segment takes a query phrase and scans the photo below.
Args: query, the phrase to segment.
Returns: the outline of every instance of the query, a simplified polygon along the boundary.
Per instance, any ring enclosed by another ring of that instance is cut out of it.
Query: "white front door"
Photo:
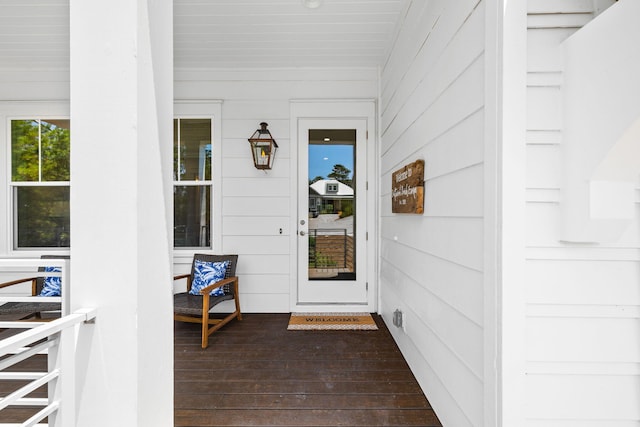
[[[367,270],[367,118],[306,119],[302,118],[297,122],[298,160],[297,269],[298,273],[297,305],[361,305],[365,308],[370,301],[368,293]]]

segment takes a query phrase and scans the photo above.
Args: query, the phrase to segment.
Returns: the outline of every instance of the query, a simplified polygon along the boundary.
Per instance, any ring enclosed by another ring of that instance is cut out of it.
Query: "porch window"
[[[205,118],[176,118],[174,122],[174,166],[173,170],[174,192],[174,248],[211,248],[211,204],[212,182],[212,126],[211,119]]]
[[[13,242],[13,249],[44,248],[70,248],[70,200],[70,121],[66,119],[33,119],[11,120],[11,169],[10,190],[12,206]]]

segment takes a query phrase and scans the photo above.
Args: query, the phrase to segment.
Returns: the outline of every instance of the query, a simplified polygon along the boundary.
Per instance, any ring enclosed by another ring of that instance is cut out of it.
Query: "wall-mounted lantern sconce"
[[[248,140],[250,144],[255,168],[263,170],[272,169],[273,163],[278,146],[267,128],[268,124],[264,122],[260,123],[261,128],[255,131],[251,137]]]

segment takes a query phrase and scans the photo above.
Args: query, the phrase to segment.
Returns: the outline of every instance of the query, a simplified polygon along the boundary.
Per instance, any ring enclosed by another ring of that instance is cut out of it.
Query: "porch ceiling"
[[[368,67],[382,65],[394,40],[396,26],[404,10],[405,0],[322,0],[320,7],[313,9],[306,8],[301,0],[174,0],[174,61],[176,68],[321,67]],[[50,0],[46,2],[31,0],[3,0],[0,5],[0,69],[69,69],[69,0]]]

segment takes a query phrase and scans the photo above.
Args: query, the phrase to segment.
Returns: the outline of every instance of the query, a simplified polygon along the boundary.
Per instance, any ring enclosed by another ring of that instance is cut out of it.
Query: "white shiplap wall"
[[[587,23],[608,4],[586,0],[547,1],[543,0],[528,0],[528,76],[527,177],[527,227],[526,294],[527,304],[525,410],[528,426],[558,426],[628,427],[640,425],[640,264],[639,204],[637,219],[617,242],[605,245],[567,244],[560,242],[561,185],[563,168],[561,154],[563,122],[562,117],[562,60],[560,43]]]
[[[69,107],[69,71],[55,70],[15,69],[17,70],[0,70],[0,257],[6,257],[11,255],[13,243],[10,239],[10,212],[8,208],[10,199],[8,183],[10,178],[10,173],[8,173],[10,150],[9,131],[7,127],[9,118],[40,117],[49,117],[62,118],[69,117],[70,112]],[[7,288],[3,292],[13,292],[23,295],[25,291],[29,292],[28,286],[20,286]],[[10,280],[23,276],[23,274],[0,273],[0,281]],[[19,256],[26,257],[35,257],[41,255],[24,252]]]
[[[9,164],[10,147],[7,141],[8,136],[7,123],[8,117],[36,115],[55,115],[59,117],[69,117],[69,72],[62,70],[23,70],[0,70],[0,206],[6,206],[9,200],[8,189],[8,183],[9,175],[6,170]],[[9,239],[9,213],[7,209],[0,209],[0,253],[0,257],[6,257],[11,251],[12,243]]]
[[[45,69],[20,69],[16,70],[0,69],[0,101],[37,101],[66,100],[68,105],[70,93],[69,74],[68,70],[53,69],[49,70]]]
[[[483,260],[484,87],[485,4],[479,0],[410,2],[390,58],[382,72],[381,91],[381,210],[380,277],[382,313],[389,325],[394,309],[404,311],[405,330],[390,325],[391,331],[444,425],[457,427],[483,425]],[[425,159],[425,213],[421,215],[391,214],[391,173],[416,159]]]
[[[222,102],[222,182],[216,185],[216,190],[222,192],[222,205],[213,212],[222,215],[222,230],[213,230],[220,235],[221,246],[213,248],[215,252],[238,253],[240,257],[238,270],[241,280],[242,309],[247,312],[288,312],[290,308],[291,262],[291,207],[295,200],[295,190],[290,186],[291,167],[289,130],[290,99],[374,99],[378,92],[378,71],[374,68],[357,68],[341,69],[319,68],[315,69],[206,70],[176,70],[175,75],[174,95],[177,100],[192,100],[201,101],[214,100]],[[50,100],[68,110],[69,86],[69,71],[23,71],[0,71],[0,101],[16,102],[21,105],[30,100]],[[261,121],[265,121],[280,146],[273,171],[265,173],[253,167],[247,138],[258,128]],[[174,269],[176,273],[188,271],[192,255],[176,253]],[[0,214],[0,238],[6,243],[8,234],[6,214],[3,210]],[[3,246],[0,255],[6,256],[10,248]],[[0,195],[6,201],[6,195],[1,186]],[[0,138],[4,143],[5,133]],[[10,104],[6,109],[12,111]]]
[[[378,89],[378,73],[376,68],[350,69],[177,70],[175,74],[175,97],[182,100],[213,99],[222,101],[222,185],[218,188],[222,193],[222,206],[214,212],[222,215],[221,231],[221,247],[213,249],[218,253],[238,253],[240,257],[238,265],[242,310],[246,312],[290,312],[290,295],[292,258],[292,236],[297,230],[291,230],[291,207],[297,200],[296,189],[291,187],[291,176],[297,172],[292,169],[291,144],[296,142],[290,139],[290,99],[374,99]],[[257,129],[262,121],[266,121],[279,146],[273,170],[266,172],[256,170],[253,166],[247,138]],[[175,271],[187,271],[190,259],[177,257]]]

